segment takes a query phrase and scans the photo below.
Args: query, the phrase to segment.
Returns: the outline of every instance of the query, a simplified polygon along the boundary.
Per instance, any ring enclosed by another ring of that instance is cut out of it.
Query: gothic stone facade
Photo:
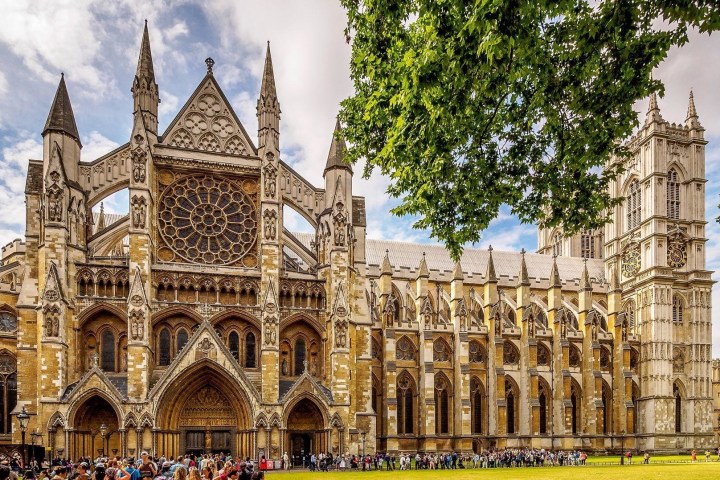
[[[19,444],[19,431],[10,429],[9,410],[23,406],[32,414],[30,429],[52,453],[73,458],[102,452],[135,456],[142,448],[167,456],[189,451],[230,450],[244,456],[277,458],[284,452],[441,451],[527,445],[550,448],[681,450],[709,446],[712,441],[710,273],[704,269],[704,134],[692,104],[685,125],[665,123],[653,102],[645,125],[630,142],[634,153],[612,193],[629,197],[604,230],[566,239],[561,232],[540,231],[539,254],[467,250],[455,265],[441,247],[366,240],[364,198],[353,195],[353,170],[343,162],[344,147],[337,124],[324,172],[324,188],[317,188],[283,162],[280,147],[280,108],[268,49],[257,107],[258,129],[256,145],[238,119],[213,75],[213,61],[191,97],[163,133],[158,130],[159,93],[146,29],[132,89],[133,127],[127,143],[91,163],[80,159],[81,144],[64,79],[60,84],[43,132],[44,158],[29,161],[26,191],[27,218],[25,239],[4,247],[0,272],[0,374],[4,379],[2,442]],[[102,199],[122,189],[128,189],[128,215],[111,217],[98,208]],[[315,234],[292,233],[283,228],[283,214],[291,207],[315,227]]]

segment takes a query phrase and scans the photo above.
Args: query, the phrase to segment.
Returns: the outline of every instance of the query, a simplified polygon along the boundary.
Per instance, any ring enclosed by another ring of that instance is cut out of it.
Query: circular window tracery
[[[181,178],[167,187],[161,196],[158,210],[159,229],[166,243],[176,254],[189,262],[220,265],[226,265],[236,262],[250,250],[255,242],[257,230],[257,218],[255,208],[251,200],[236,183],[211,175],[195,175]]]

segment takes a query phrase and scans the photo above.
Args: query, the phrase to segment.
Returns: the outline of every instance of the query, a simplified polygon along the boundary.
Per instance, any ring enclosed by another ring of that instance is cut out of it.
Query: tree
[[[620,173],[620,162],[609,162],[610,157],[628,155],[622,143],[639,123],[632,104],[654,92],[663,93],[663,83],[651,77],[651,71],[663,61],[671,47],[686,44],[689,27],[706,33],[720,29],[720,3],[715,0],[610,0],[595,2],[576,0],[340,0],[348,14],[347,39],[352,42],[351,74],[356,94],[342,102],[343,137],[349,142],[348,161],[366,160],[365,177],[377,168],[392,180],[387,192],[403,201],[391,211],[397,215],[419,215],[414,227],[429,228],[433,236],[444,242],[456,259],[465,243],[476,241],[504,203],[524,222],[537,222],[544,227],[561,226],[567,234],[604,225],[611,207],[622,201],[609,196],[607,184]]]

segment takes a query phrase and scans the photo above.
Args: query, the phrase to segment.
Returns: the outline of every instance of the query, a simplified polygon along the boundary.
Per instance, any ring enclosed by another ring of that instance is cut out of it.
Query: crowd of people
[[[38,462],[32,459],[25,468],[17,457],[0,460],[0,480],[16,480],[21,477],[25,480],[262,480],[265,473],[256,468],[253,461],[249,459],[234,458],[228,454],[185,455],[175,458],[151,457],[147,452],[143,452],[138,460],[132,457],[124,458],[81,458],[76,462],[58,458],[48,461]]]
[[[456,452],[441,453],[437,454],[428,453],[402,454],[395,456],[388,453],[380,453],[361,455],[338,455],[334,456],[330,453],[312,454],[306,457],[303,465],[312,471],[347,470],[360,470],[364,471],[379,470],[445,469],[488,468],[523,467],[542,466],[566,466],[585,465],[587,454],[581,451],[561,451],[555,452],[543,449],[519,448],[517,449],[495,449],[469,455],[463,455]],[[282,468],[289,468],[288,462],[282,462]]]

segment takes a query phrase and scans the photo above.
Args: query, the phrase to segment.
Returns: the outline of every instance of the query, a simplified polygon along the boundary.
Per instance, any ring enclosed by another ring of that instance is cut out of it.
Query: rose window
[[[635,244],[626,249],[622,256],[622,272],[625,277],[633,277],[639,272],[640,268],[640,250],[639,245]]]
[[[242,258],[254,246],[257,230],[256,210],[251,200],[235,182],[210,175],[185,176],[167,187],[161,196],[159,206],[159,229],[166,243],[176,254],[189,262],[222,265],[232,264]]]

